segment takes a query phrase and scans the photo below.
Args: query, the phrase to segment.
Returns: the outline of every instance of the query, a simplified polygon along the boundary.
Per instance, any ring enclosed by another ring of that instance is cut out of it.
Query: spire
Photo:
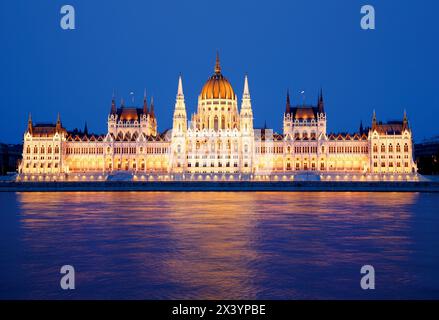
[[[116,114],[117,112],[117,110],[115,100],[115,93],[113,89],[112,100],[111,105],[110,114]]]
[[[87,122],[85,122],[84,129],[84,135],[88,136],[86,135],[88,135],[88,129]]]
[[[374,108],[373,112],[372,125],[372,127],[373,131],[376,127],[377,122],[376,117],[376,113]]]
[[[249,76],[245,75],[244,86],[243,95],[243,99],[250,99],[250,95],[248,81],[248,77]]]
[[[286,114],[290,114],[291,112],[291,108],[290,99],[289,90],[287,90],[286,103],[286,108],[285,112]]]
[[[363,135],[364,132],[363,123],[361,119],[360,124],[359,131],[360,135]]]
[[[184,97],[183,88],[182,81],[182,77],[180,73],[179,77],[178,86],[177,94],[177,98],[182,97]]]
[[[216,61],[215,68],[215,72],[216,74],[220,74],[221,73],[221,69],[219,56],[219,52],[217,50]]]
[[[403,125],[403,130],[408,129],[408,120],[406,110],[404,109]]]
[[[148,114],[148,109],[147,100],[146,89],[144,89],[144,93],[143,106],[143,114],[146,114],[144,115]]]
[[[59,111],[57,115],[56,130],[57,132],[61,130],[62,125],[61,124],[60,116]]]
[[[32,132],[33,126],[31,113],[29,113],[28,122],[28,126],[27,128],[28,132],[32,134]]]
[[[152,95],[151,99],[150,108],[150,113],[149,113],[151,117],[155,117],[154,110],[154,99]]]
[[[324,113],[324,106],[323,91],[321,87],[318,101],[318,107],[319,113]]]

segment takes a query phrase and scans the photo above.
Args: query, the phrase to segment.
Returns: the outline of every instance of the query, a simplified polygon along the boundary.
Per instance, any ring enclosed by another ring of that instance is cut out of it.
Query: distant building
[[[427,175],[435,175],[439,174],[439,136],[437,136],[429,139],[425,139],[425,140],[415,145],[415,157],[417,165],[419,169],[419,173]]]
[[[23,160],[19,168],[19,179],[28,180],[84,180],[107,179],[110,174],[131,174],[133,179],[156,180],[267,180],[293,180],[300,177],[313,175],[325,180],[337,179],[354,180],[384,179],[407,180],[415,179],[417,170],[412,154],[412,132],[405,112],[402,120],[385,123],[378,122],[374,111],[371,126],[366,130],[361,126],[358,133],[327,133],[327,115],[321,91],[315,105],[292,105],[287,93],[285,111],[282,117],[284,133],[276,133],[267,128],[254,129],[252,106],[247,75],[244,80],[241,104],[238,110],[238,98],[230,82],[223,76],[218,56],[213,74],[207,81],[199,94],[197,112],[188,119],[181,76],[178,82],[172,129],[158,133],[153,100],[148,106],[146,94],[141,107],[126,106],[123,100],[118,108],[113,97],[109,114],[107,118],[108,130],[105,135],[97,135],[87,132],[70,132],[63,127],[59,115],[56,124],[34,124],[29,116],[28,126],[24,135]]]
[[[4,175],[10,172],[17,172],[17,168],[22,157],[22,145],[16,144],[6,144],[0,143],[0,175]]]

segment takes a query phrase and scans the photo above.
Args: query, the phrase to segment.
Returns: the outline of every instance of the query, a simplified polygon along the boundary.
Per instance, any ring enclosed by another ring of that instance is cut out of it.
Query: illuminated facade
[[[214,73],[205,84],[198,98],[197,112],[188,120],[181,76],[179,77],[172,129],[158,133],[153,99],[148,106],[146,93],[141,107],[125,106],[124,101],[118,108],[113,97],[107,121],[109,129],[105,135],[89,134],[85,128],[83,132],[67,131],[62,125],[59,115],[56,124],[33,124],[30,116],[24,137],[23,159],[19,166],[18,179],[27,181],[80,180],[86,181],[119,179],[152,181],[173,180],[233,181],[240,180],[299,180],[303,179],[334,180],[417,180],[417,169],[412,156],[412,133],[405,113],[402,121],[383,123],[377,121],[374,111],[371,127],[352,134],[336,134],[327,132],[327,116],[321,92],[316,105],[306,105],[292,106],[288,93],[283,118],[283,134],[276,133],[266,128],[254,129],[252,106],[247,75],[245,79],[240,108],[238,108],[238,98],[229,82],[222,74],[220,63],[217,57]]]

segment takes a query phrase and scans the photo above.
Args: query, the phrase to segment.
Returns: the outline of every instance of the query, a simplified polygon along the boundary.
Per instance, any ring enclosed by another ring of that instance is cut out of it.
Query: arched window
[[[409,152],[409,148],[407,142],[404,146],[404,152]]]
[[[226,117],[222,116],[221,121],[221,128],[224,129],[225,129],[225,118]]]
[[[393,152],[393,146],[391,143],[389,146],[389,152]]]
[[[26,149],[26,153],[29,154],[31,150],[29,144]]]
[[[381,147],[381,152],[386,152],[386,149],[384,144],[382,144]]]
[[[378,152],[378,147],[375,143],[373,147],[373,152]]]
[[[41,146],[40,151],[41,154],[44,154],[45,153],[45,149],[44,146]]]
[[[399,143],[396,145],[396,152],[401,152],[401,147]]]
[[[51,154],[52,152],[52,146],[49,146],[48,149],[48,153]]]
[[[214,118],[214,130],[217,131],[218,129],[218,118],[216,115]]]

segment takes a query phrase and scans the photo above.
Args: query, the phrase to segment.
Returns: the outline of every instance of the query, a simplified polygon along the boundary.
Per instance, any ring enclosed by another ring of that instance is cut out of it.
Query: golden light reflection
[[[419,196],[415,193],[240,193],[197,192],[189,193],[156,192],[152,193],[132,192],[62,192],[58,193],[21,193],[17,195],[22,211],[21,221],[24,235],[24,243],[28,251],[38,255],[49,255],[55,264],[70,259],[82,265],[81,281],[85,284],[101,283],[122,286],[134,297],[142,298],[209,299],[249,299],[263,297],[306,298],[300,290],[302,283],[301,275],[317,268],[336,268],[341,264],[360,265],[368,261],[382,261],[383,257],[392,263],[388,268],[399,268],[397,262],[407,260],[411,240],[407,235],[413,205]],[[45,262],[38,262],[30,266],[45,269]]]

